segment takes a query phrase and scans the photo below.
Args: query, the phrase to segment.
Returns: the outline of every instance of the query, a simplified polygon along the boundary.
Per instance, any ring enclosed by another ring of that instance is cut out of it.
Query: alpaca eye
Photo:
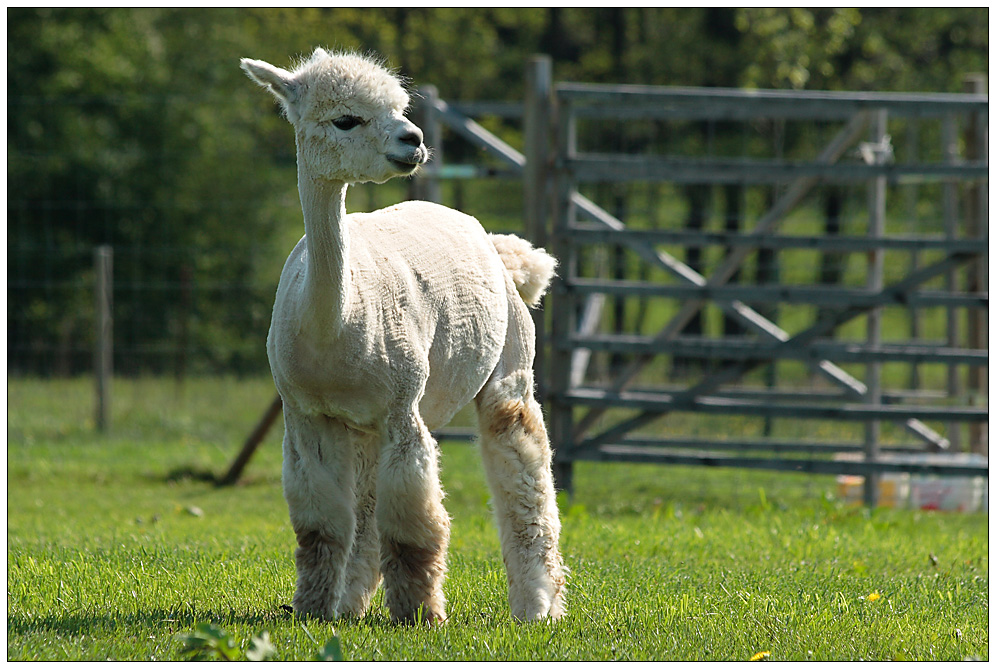
[[[363,123],[362,119],[354,116],[343,116],[331,121],[338,129],[345,131],[349,130]]]

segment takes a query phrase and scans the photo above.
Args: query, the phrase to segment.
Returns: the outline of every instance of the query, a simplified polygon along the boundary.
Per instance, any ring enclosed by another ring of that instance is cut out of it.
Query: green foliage
[[[8,348],[14,368],[22,372],[75,373],[89,369],[92,338],[91,255],[95,244],[115,246],[117,369],[124,372],[202,371],[255,372],[266,367],[263,340],[277,275],[302,226],[295,188],[293,136],[270,99],[255,90],[238,68],[239,57],[252,56],[287,66],[317,45],[380,53],[416,86],[433,83],[447,100],[520,100],[524,63],[532,53],[551,53],[556,80],[642,84],[944,91],[958,90],[966,72],[988,71],[987,8],[812,9],[788,8],[400,8],[105,9],[12,8],[8,12]],[[491,213],[507,196],[490,187],[454,202],[502,228],[518,222],[519,214]],[[627,142],[626,129],[608,133],[607,141]],[[510,141],[519,142],[518,128],[503,130]],[[384,192],[403,199],[404,185]]]
[[[446,587],[450,620],[436,629],[393,626],[378,594],[367,617],[330,623],[298,620],[284,609],[294,590],[293,535],[280,489],[280,426],[261,445],[241,485],[218,489],[195,473],[223,471],[273,393],[270,381],[199,380],[178,391],[170,380],[118,381],[126,401],[111,436],[101,439],[84,423],[91,410],[88,381],[8,381],[7,660],[96,660],[251,659],[266,656],[285,661],[324,659],[423,661],[745,660],[767,651],[771,660],[933,660],[988,659],[989,627],[988,515],[851,508],[834,499],[834,478],[783,473],[580,462],[575,499],[561,498],[564,555],[569,569],[568,616],[557,624],[520,625],[510,619],[503,566],[480,459],[473,445],[442,444],[442,477],[453,522]]]
[[[256,662],[276,659],[277,650],[271,641],[269,631],[264,631],[252,636],[244,650],[239,642],[232,634],[217,626],[209,623],[198,623],[192,632],[182,634],[177,637],[182,646],[179,653],[187,659],[198,661],[214,660],[233,661],[245,660]],[[317,661],[345,661],[339,637],[333,635],[332,639],[317,649],[313,658]],[[311,639],[310,633],[302,624],[302,628]]]
[[[835,65],[847,48],[861,18],[860,10],[852,8],[811,10],[799,8],[755,8],[738,11],[736,21],[738,29],[752,41],[757,56],[746,69],[744,83],[750,86],[799,89],[808,88],[823,88],[838,75]]]
[[[316,653],[315,660],[320,661],[345,661],[339,637],[334,637]]]
[[[116,249],[114,276],[120,285],[152,285],[165,290],[119,293],[115,302],[115,319],[129,326],[117,331],[121,345],[146,345],[176,339],[184,327],[192,349],[232,351],[229,359],[208,360],[229,368],[239,368],[238,346],[217,346],[232,333],[265,331],[271,289],[241,291],[237,302],[222,290],[195,293],[196,301],[183,296],[193,282],[208,282],[219,286],[251,284],[258,257],[270,255],[268,240],[274,231],[270,200],[257,195],[271,185],[272,170],[257,170],[252,157],[259,149],[249,96],[233,86],[239,77],[231,12],[200,12],[194,22],[178,10],[18,10],[11,11],[8,71],[10,122],[8,151],[13,156],[8,175],[9,246],[21,287],[10,302],[13,341],[69,330],[71,338],[86,342],[90,336],[83,310],[90,298],[74,290],[51,291],[51,279],[71,286],[89,271],[92,246],[111,243]],[[85,358],[68,362],[69,369],[88,366]],[[130,372],[127,362],[120,359],[118,368]],[[261,361],[257,351],[252,369]]]
[[[238,647],[238,642],[227,632],[212,624],[206,623],[198,623],[193,632],[179,636],[179,640],[183,646],[180,652],[189,659],[198,661],[209,660],[217,660],[234,661],[240,658],[241,653]]]
[[[751,8],[736,10],[736,26],[744,36],[744,50],[752,55],[745,67],[741,84],[746,86],[805,89],[956,92],[960,90],[961,78],[970,72],[988,71],[988,45],[987,22],[977,9],[965,8],[927,9],[919,8]]]

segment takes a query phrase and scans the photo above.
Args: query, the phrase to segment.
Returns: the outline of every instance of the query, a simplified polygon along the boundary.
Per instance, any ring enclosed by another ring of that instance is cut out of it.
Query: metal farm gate
[[[865,502],[875,504],[876,475],[888,471],[987,475],[987,465],[940,465],[883,457],[882,423],[898,424],[915,441],[897,446],[902,451],[946,451],[963,436],[960,423],[968,423],[968,447],[983,453],[988,412],[984,373],[987,363],[987,95],[921,95],[688,89],[560,84],[552,87],[550,110],[556,110],[555,154],[547,176],[553,184],[552,247],[562,264],[552,303],[552,348],[549,383],[550,426],[559,485],[571,490],[572,463],[583,460],[677,463],[865,475]],[[685,228],[632,226],[584,193],[612,195],[612,184],[665,184],[689,201]],[[803,220],[817,190],[835,186],[863,189],[866,203],[861,234],[778,234],[795,213]],[[780,281],[758,264],[758,284],[733,283],[750,258],[792,254],[814,280],[821,255],[855,253],[866,266],[837,279],[863,284],[811,285]],[[863,434],[851,442],[769,438],[773,419],[848,422],[863,425]],[[945,393],[885,388],[883,364],[942,365],[949,371]],[[898,185],[914,190],[914,209],[936,192],[938,207],[928,207],[938,234],[886,234],[887,228],[906,232],[903,215],[887,208],[887,192]],[[679,436],[653,424],[676,413],[723,417],[729,428]],[[723,233],[705,233],[701,201],[722,186],[728,211],[736,212]],[[706,310],[718,312],[736,336],[685,335],[689,325]],[[754,371],[786,362],[810,368],[785,388]],[[906,146],[894,151],[889,133],[894,123],[915,144],[920,137],[933,138],[938,145],[916,157]],[[912,312],[913,333],[882,335],[886,310]],[[944,322],[942,339],[916,340],[919,309]],[[645,265],[639,281],[611,270],[620,248]],[[747,231],[737,229],[746,218],[742,201],[761,192],[767,196]],[[765,427],[760,437],[745,437],[733,416],[760,418]],[[858,318],[866,323],[864,339],[838,340],[833,335]],[[781,305],[795,305],[791,332],[781,328],[769,314]],[[655,325],[645,317],[634,329],[629,302],[643,299],[638,309],[664,315]],[[597,351],[611,356],[602,374],[592,379],[588,366]],[[708,246],[717,251],[708,270],[692,266],[690,249],[699,265]],[[807,129],[815,125],[831,135],[819,145]],[[679,361],[699,361],[682,371]],[[927,422],[948,426],[938,433]],[[969,368],[965,384],[958,368]],[[605,313],[611,301],[615,319]]]

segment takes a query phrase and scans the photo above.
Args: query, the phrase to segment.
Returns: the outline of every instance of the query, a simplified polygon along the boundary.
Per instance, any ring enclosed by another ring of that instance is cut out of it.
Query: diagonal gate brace
[[[726,283],[752,251],[751,247],[738,247],[724,261],[709,280],[669,254],[636,241],[623,242],[645,260],[669,272],[680,280],[698,287],[714,287]],[[751,234],[756,236],[766,234],[777,228],[786,215],[800,202],[819,181],[817,177],[803,177],[794,181],[785,193],[757,223]],[[785,331],[742,302],[735,301],[717,301],[717,305],[750,329],[773,341],[784,343],[790,338]],[[817,157],[817,161],[831,164],[837,161],[851,145],[861,137],[869,122],[869,113],[863,112],[856,115],[833,139]],[[810,363],[815,370],[856,398],[863,397],[867,392],[866,386],[833,363],[823,360]],[[705,300],[694,300],[686,303],[682,309],[654,338],[654,342],[666,341],[676,336],[705,304]],[[572,203],[596,222],[614,230],[626,230],[625,224],[575,191],[572,195]],[[911,419],[905,422],[908,430],[941,449],[946,449],[950,442],[917,419]],[[627,385],[654,356],[644,355],[637,357],[615,380],[611,390],[617,392]],[[575,431],[576,438],[587,431],[604,412],[602,407],[594,407],[580,420]]]
[[[868,304],[840,309],[826,316],[808,328],[776,346],[765,357],[741,361],[707,377],[694,386],[671,396],[671,409],[665,410],[646,411],[596,436],[582,442],[580,450],[591,450],[611,442],[624,434],[664,415],[670,410],[693,406],[698,398],[711,392],[723,384],[736,380],[753,369],[778,357],[779,351],[804,347],[841,325],[879,306],[904,302],[904,296],[914,287],[946,272],[952,268],[975,257],[973,253],[952,253],[939,261],[910,274],[906,278],[879,291]]]
[[[698,287],[724,285],[754,249],[746,246],[735,248],[709,280],[671,255],[637,242],[627,244],[646,260],[661,267],[683,281]],[[795,180],[765,215],[760,218],[750,235],[762,235],[776,229],[790,211],[798,205],[819,181],[817,177],[802,177]],[[815,162],[833,164],[862,136],[870,121],[870,114],[865,112],[855,115],[818,156]],[[750,328],[782,341],[787,337],[781,329],[742,302],[736,302],[731,314]],[[706,304],[706,300],[690,300],[655,337],[654,341],[666,341],[677,335]],[[624,230],[626,225],[576,192],[573,199],[576,206],[601,224],[616,230]],[[615,381],[611,389],[619,390],[627,385],[654,356],[639,356]],[[861,395],[867,391],[864,385],[852,378],[836,375],[835,381],[842,384],[850,394]],[[595,408],[581,422],[578,429],[583,432],[601,412]]]

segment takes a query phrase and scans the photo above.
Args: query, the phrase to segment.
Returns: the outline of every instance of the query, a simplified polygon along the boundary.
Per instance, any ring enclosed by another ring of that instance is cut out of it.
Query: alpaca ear
[[[290,72],[262,61],[244,58],[240,60],[242,68],[250,78],[260,85],[268,89],[281,103],[288,115],[289,119],[293,122],[294,116],[291,110],[298,97],[298,85]]]

